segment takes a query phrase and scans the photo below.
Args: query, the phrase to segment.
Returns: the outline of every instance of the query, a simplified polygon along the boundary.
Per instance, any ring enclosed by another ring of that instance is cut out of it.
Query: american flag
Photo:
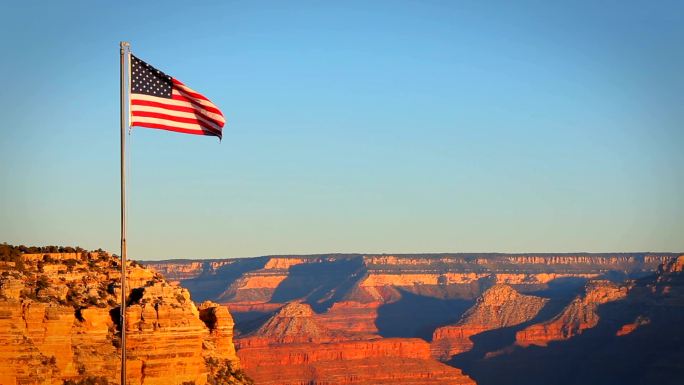
[[[136,126],[174,131],[191,134],[217,136],[221,138],[225,120],[223,114],[209,99],[186,86],[181,82],[146,63],[133,55],[131,55],[131,92],[130,96],[131,126]]]

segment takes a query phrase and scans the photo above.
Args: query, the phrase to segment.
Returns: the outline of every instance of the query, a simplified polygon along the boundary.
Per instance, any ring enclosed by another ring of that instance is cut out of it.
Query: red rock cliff
[[[457,324],[438,328],[434,333],[431,345],[432,353],[438,359],[447,361],[457,354],[470,350],[473,345],[470,337],[485,331],[517,325],[533,319],[548,301],[543,298],[527,295],[521,295],[509,286],[505,285],[496,285],[489,289],[477,300],[475,305],[466,312]]]
[[[202,297],[225,303],[256,303],[283,302],[305,299],[313,295],[317,301],[345,301],[365,303],[388,303],[401,299],[401,292],[409,292],[417,295],[441,298],[460,298],[473,299],[482,293],[480,287],[489,287],[492,283],[510,285],[521,291],[545,289],[551,281],[566,278],[596,278],[609,271],[636,275],[655,271],[658,265],[676,256],[671,254],[615,253],[611,254],[426,254],[404,255],[345,255],[277,256],[248,258],[237,260],[172,261],[146,262],[151,266],[165,273],[170,279],[196,282],[203,288]],[[313,276],[322,277],[320,282],[312,282]]]
[[[559,314],[549,321],[538,324],[532,325],[516,334],[516,344],[522,346],[534,345],[545,346],[550,342],[568,339],[588,329],[595,327],[599,321],[597,310],[599,305],[625,298],[628,292],[627,287],[618,285],[607,281],[593,281],[587,284],[585,295],[577,297]]]
[[[330,330],[318,321],[310,306],[298,303],[290,303],[282,308],[261,327],[251,334],[237,339],[238,355],[245,370],[259,385],[364,384],[475,384],[468,377],[463,375],[460,370],[441,364],[430,357],[429,344],[419,339],[383,339],[366,335],[362,336]]]
[[[11,257],[0,264],[0,332],[0,385],[62,384],[66,380],[76,381],[99,377],[118,384],[119,373],[118,300],[119,260],[104,252],[88,253],[16,254],[13,248]],[[168,283],[159,275],[132,262],[128,267],[130,304],[126,309],[128,383],[141,385],[193,383],[200,385],[219,376],[243,383],[232,341],[232,320],[226,308],[215,304],[205,304],[198,310],[190,299],[189,291]],[[205,314],[206,324],[200,317],[200,311]]]

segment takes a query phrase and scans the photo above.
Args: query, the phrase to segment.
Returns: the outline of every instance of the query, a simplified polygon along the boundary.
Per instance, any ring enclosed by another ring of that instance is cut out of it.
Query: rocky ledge
[[[0,384],[7,385],[105,383],[118,383],[121,351],[118,299],[120,295],[120,259],[105,252],[30,252],[25,248],[0,245],[0,346]],[[187,289],[168,283],[157,273],[131,261],[127,267],[129,294],[126,308],[127,364],[128,384],[142,385],[169,384],[246,384],[250,382],[242,374],[232,341],[233,320],[225,307],[207,302],[196,308]]]

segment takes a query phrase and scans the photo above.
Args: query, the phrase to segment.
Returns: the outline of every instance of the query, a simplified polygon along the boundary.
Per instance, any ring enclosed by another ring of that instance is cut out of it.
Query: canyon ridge
[[[471,254],[444,254],[365,255],[359,254],[293,255],[230,259],[147,261],[143,263],[191,290],[196,301],[210,300],[228,307],[236,320],[235,345],[245,371],[260,384],[278,385],[335,384],[462,384],[611,383],[596,379],[594,373],[612,373],[623,385],[659,375],[660,383],[675,383],[684,373],[681,363],[682,347],[661,349],[640,336],[659,332],[653,325],[677,321],[682,314],[681,272],[684,256],[675,253]],[[588,362],[577,356],[571,363],[557,356],[567,345],[575,353],[594,343],[604,342],[606,352],[636,337],[642,346],[634,350],[632,360],[641,361],[641,375],[617,369],[621,365],[609,356],[601,362]],[[682,333],[678,328],[668,327],[668,336],[657,340],[681,341]],[[545,371],[538,368],[536,357],[547,353]],[[671,283],[665,288],[655,289],[662,280]]]
[[[459,254],[266,256],[257,258],[129,262],[126,325],[119,325],[120,259],[106,252],[54,247],[16,247],[4,244],[0,246],[0,368],[0,384],[103,385],[119,382],[119,330],[126,327],[129,383],[139,385],[175,384],[184,385],[364,385],[397,384],[401,385],[603,384],[678,384],[684,376],[684,331],[684,255],[669,253],[557,254]]]

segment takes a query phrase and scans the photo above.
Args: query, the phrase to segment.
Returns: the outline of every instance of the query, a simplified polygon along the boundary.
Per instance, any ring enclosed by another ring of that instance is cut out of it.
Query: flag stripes
[[[130,104],[131,126],[137,126],[200,135],[222,136],[222,129],[226,121],[221,111],[205,96],[193,90],[178,80],[167,75],[132,55]]]

